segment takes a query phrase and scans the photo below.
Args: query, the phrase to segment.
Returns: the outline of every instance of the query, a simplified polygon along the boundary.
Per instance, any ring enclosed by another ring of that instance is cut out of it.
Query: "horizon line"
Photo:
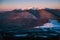
[[[26,9],[20,8],[10,9],[6,9],[0,10],[1,11],[7,11],[16,10],[20,10],[18,9],[24,10],[35,9],[39,10],[42,9],[47,9],[45,8],[39,8],[33,7],[31,8],[24,8]],[[60,9],[60,8],[48,8],[51,9]]]

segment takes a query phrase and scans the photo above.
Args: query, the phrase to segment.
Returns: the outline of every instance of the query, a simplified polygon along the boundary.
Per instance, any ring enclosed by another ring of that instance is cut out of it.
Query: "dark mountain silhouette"
[[[33,9],[26,10],[16,9],[11,11],[1,12],[0,15],[0,24],[2,29],[8,28],[7,29],[9,28],[14,29],[18,28],[16,29],[25,29],[23,28],[28,29],[33,29],[33,27],[38,26],[44,25],[43,24],[48,22],[48,19],[54,19],[59,18],[56,20],[60,20],[59,17],[60,19],[60,13],[59,15],[60,12],[55,10],[55,9],[46,8],[46,9],[35,10]]]

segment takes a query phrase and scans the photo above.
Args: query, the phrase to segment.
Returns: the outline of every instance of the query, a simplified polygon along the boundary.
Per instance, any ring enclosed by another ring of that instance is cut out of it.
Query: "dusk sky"
[[[60,0],[0,0],[0,10],[10,10],[23,8],[21,9],[28,9],[34,7],[42,9],[43,8],[55,8],[53,9],[57,8],[55,9],[60,9]]]

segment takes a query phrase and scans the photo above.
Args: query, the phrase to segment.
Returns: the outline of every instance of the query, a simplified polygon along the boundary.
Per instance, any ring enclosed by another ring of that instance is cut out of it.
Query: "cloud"
[[[33,27],[36,28],[47,28],[56,27],[60,27],[60,23],[59,23],[55,20],[51,20],[51,22],[50,23],[46,23],[42,26]]]

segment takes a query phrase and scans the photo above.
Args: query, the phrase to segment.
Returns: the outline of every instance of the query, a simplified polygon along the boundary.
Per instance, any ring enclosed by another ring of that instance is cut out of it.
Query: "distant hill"
[[[55,16],[56,17],[60,18],[60,11],[57,10],[57,11],[53,9],[46,8],[45,10],[48,12],[49,12]]]

